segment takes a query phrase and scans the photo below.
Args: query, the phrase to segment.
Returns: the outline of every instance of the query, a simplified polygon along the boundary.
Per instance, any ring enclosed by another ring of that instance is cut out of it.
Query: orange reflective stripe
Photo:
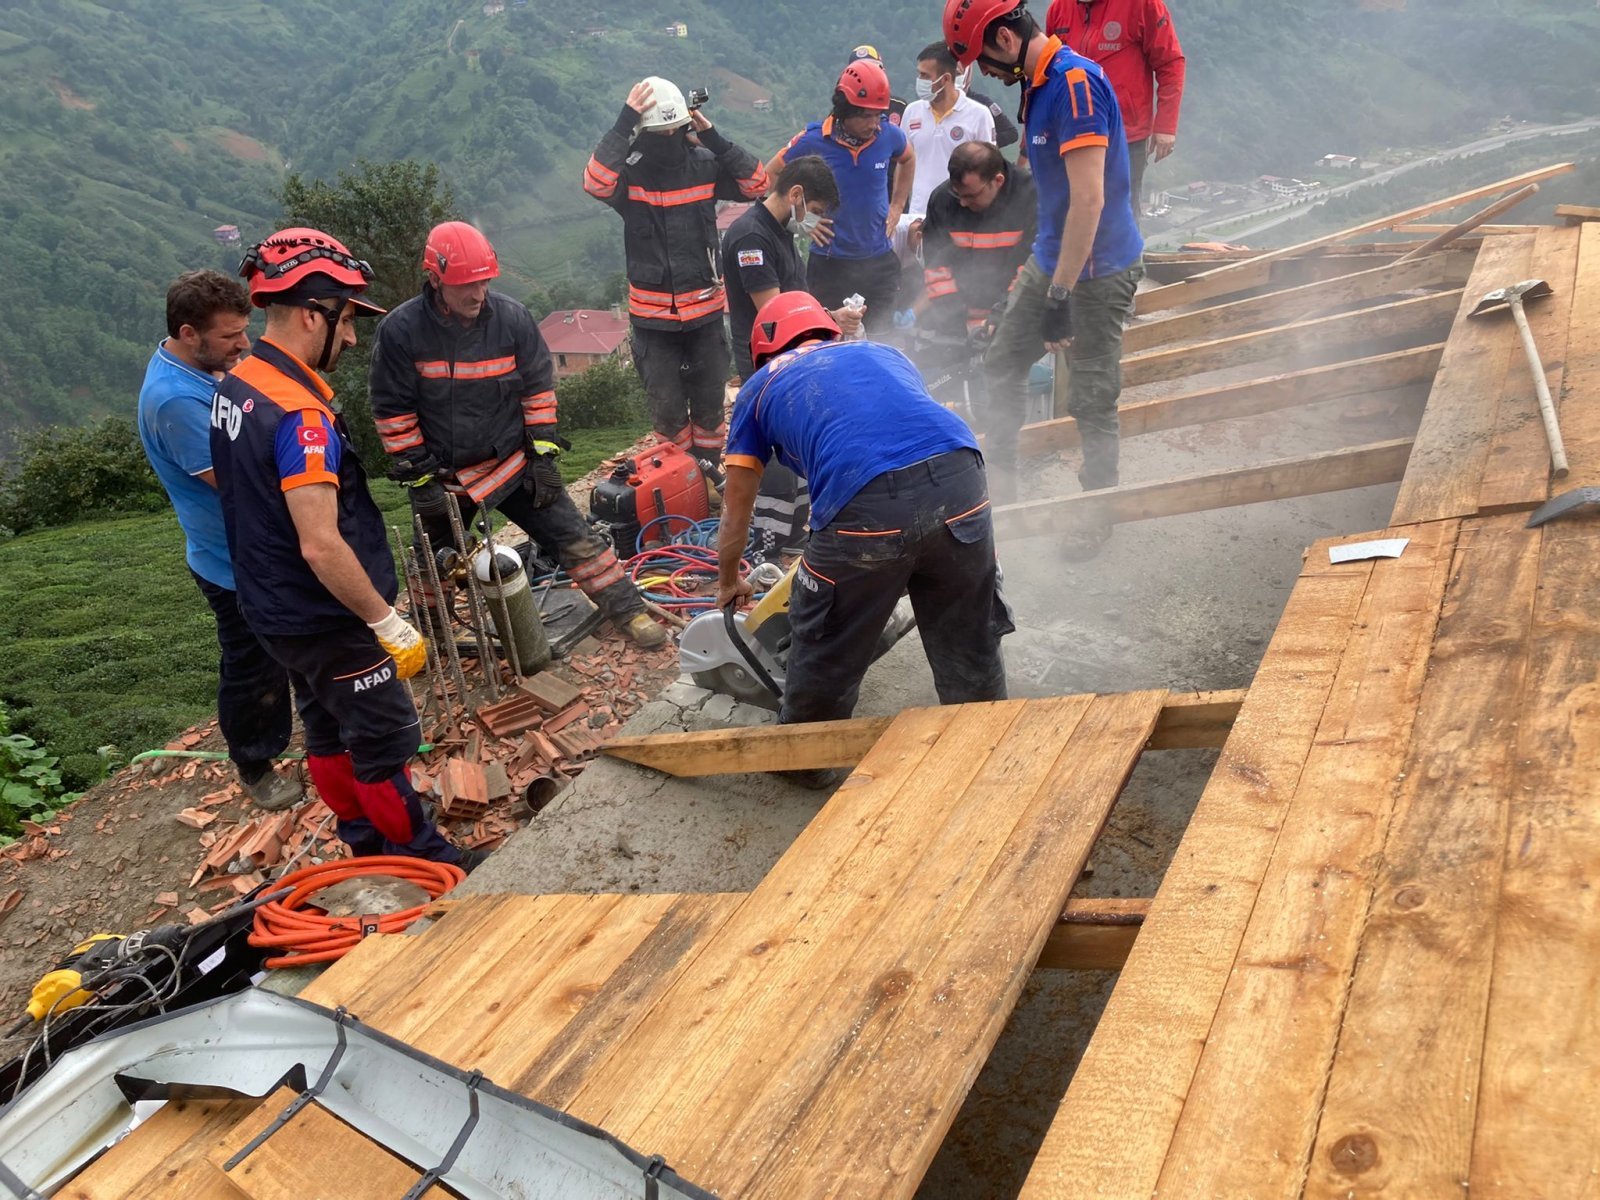
[[[709,183],[689,188],[662,192],[654,192],[635,185],[630,185],[627,196],[630,200],[658,207],[671,207],[714,200],[715,184]]]
[[[518,450],[505,460],[498,462],[490,461],[457,470],[457,479],[475,501],[481,502],[510,480],[521,475],[526,470],[526,458],[522,451]]]
[[[445,361],[418,361],[414,363],[418,373],[424,378],[435,379],[450,378],[450,364]]]
[[[991,502],[988,498],[981,502],[981,503],[962,513],[949,518],[945,522],[947,526],[955,522],[980,512],[989,506]]]
[[[1024,232],[1020,230],[987,233],[972,231],[952,231],[950,236],[955,245],[960,248],[981,250],[1011,248],[1020,244]]]
[[[650,319],[685,321],[722,311],[726,305],[726,297],[720,285],[710,288],[675,295],[648,291],[629,285],[629,309],[632,316]]]
[[[419,430],[415,431],[398,433],[386,433],[380,430],[380,440],[386,453],[394,454],[423,444],[424,440]]]
[[[517,368],[517,359],[513,356],[469,363],[463,362],[455,364],[454,378],[458,380],[470,380],[494,378],[514,372]]]
[[[755,172],[751,175],[739,181],[739,188],[742,195],[753,200],[763,198],[769,189],[770,180],[763,164],[758,163]]]

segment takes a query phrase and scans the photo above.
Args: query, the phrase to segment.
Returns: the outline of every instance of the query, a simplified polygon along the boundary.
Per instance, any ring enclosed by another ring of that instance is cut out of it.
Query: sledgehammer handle
[[[1549,388],[1541,357],[1527,320],[1521,297],[1516,295],[1509,301],[1533,377],[1541,415],[1549,443],[1553,477],[1558,479],[1566,477],[1570,471],[1555,408]]]

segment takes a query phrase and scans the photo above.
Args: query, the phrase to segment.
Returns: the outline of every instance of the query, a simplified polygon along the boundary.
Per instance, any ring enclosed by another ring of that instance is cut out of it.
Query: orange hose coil
[[[461,867],[404,856],[375,856],[329,862],[296,870],[276,881],[276,887],[292,886],[291,894],[257,909],[249,942],[254,947],[284,950],[289,952],[266,960],[265,967],[274,968],[336,961],[362,941],[362,916],[334,917],[304,906],[308,897],[321,889],[347,880],[372,875],[396,877],[423,887],[434,901],[466,878]],[[429,904],[377,916],[378,933],[400,933],[424,914]]]

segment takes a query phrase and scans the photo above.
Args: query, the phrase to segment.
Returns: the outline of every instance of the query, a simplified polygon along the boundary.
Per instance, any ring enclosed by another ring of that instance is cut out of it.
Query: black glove
[[[386,476],[392,481],[408,486],[416,486],[421,484],[431,476],[436,476],[442,469],[442,465],[432,453],[424,451],[418,454],[393,460]]]
[[[546,508],[566,492],[556,454],[529,454],[524,479],[524,488],[532,495],[534,508]]]
[[[1061,299],[1046,298],[1041,326],[1042,340],[1048,344],[1066,342],[1072,338],[1071,302],[1069,297]]]

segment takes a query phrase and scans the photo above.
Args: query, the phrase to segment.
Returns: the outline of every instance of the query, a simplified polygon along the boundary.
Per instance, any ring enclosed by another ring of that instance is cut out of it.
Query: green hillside
[[[616,219],[580,192],[581,163],[633,80],[650,72],[713,89],[712,113],[730,134],[765,155],[826,106],[833,76],[852,44],[870,40],[886,54],[897,89],[909,93],[914,50],[938,35],[939,0],[848,5],[838,0],[651,0],[566,6],[535,0],[486,16],[482,0],[284,0],[222,4],[219,0],[10,0],[0,8],[0,274],[10,289],[0,333],[0,429],[127,409],[161,325],[161,296],[172,275],[195,265],[233,266],[237,252],[211,240],[214,226],[237,223],[248,240],[272,226],[285,169],[326,177],[360,158],[435,161],[444,168],[462,208],[495,236],[517,291],[564,282],[593,286],[620,266]],[[1558,0],[1415,0],[1398,11],[1367,12],[1360,3],[1259,5],[1248,0],[1172,0],[1191,67],[1179,156],[1159,170],[1170,180],[1286,169],[1332,150],[1358,154],[1462,138],[1502,115],[1547,121],[1600,113],[1592,54],[1600,39],[1600,13]],[[755,97],[771,96],[772,112],[753,111]],[[667,35],[680,20],[689,36]]]

